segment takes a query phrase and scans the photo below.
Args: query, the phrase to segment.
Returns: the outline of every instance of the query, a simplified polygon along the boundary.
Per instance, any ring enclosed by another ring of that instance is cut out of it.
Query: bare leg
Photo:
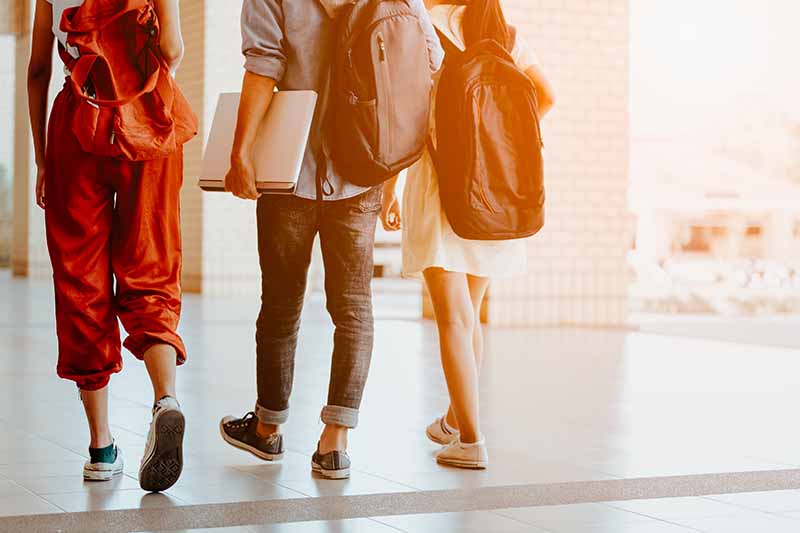
[[[481,323],[481,311],[483,304],[489,285],[489,279],[485,278],[468,275],[467,278],[474,311],[475,320],[475,324],[473,336],[473,347],[475,356],[476,365],[479,375],[482,367],[484,352],[484,344],[483,327]],[[448,407],[446,419],[447,423],[451,428],[458,429],[458,423],[452,407]]]
[[[90,433],[90,448],[104,448],[112,444],[112,438],[110,430],[108,411],[108,386],[95,391],[79,391],[88,422]]]
[[[144,361],[153,386],[154,396],[154,403],[166,396],[176,397],[176,391],[175,387],[176,377],[176,365],[177,353],[174,346],[163,344],[153,346],[144,353]]]
[[[347,449],[347,444],[348,428],[342,426],[330,425],[326,425],[320,437],[319,446],[319,452],[323,455],[332,451],[343,451]]]
[[[437,269],[429,269],[424,272],[427,285],[430,292],[436,318],[439,334],[442,364],[449,391],[452,406],[460,431],[461,442],[474,443],[480,439],[478,373],[473,344],[474,340],[475,316],[466,275]]]

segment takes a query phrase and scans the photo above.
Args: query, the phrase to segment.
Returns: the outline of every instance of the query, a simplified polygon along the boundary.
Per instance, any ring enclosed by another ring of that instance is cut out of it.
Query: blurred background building
[[[795,301],[800,291],[800,132],[800,73],[793,66],[800,41],[792,22],[800,19],[800,4],[787,0],[709,0],[704,2],[644,0],[506,0],[509,18],[530,41],[558,91],[558,107],[546,121],[548,201],[548,227],[529,244],[530,272],[526,278],[493,283],[486,318],[497,325],[548,325],[623,326],[643,313],[790,313],[800,309]],[[187,145],[183,213],[185,290],[213,294],[240,294],[258,291],[254,205],[220,194],[202,194],[194,183],[218,93],[238,90],[242,74],[238,23],[241,0],[183,0],[181,8],[188,53],[178,78],[201,118],[203,136]],[[31,5],[22,0],[2,0],[0,6],[8,16],[0,24],[0,261],[17,275],[40,279],[50,277],[41,216],[32,199],[34,173],[26,113],[25,74]],[[376,297],[419,316],[422,289],[418,283],[399,280],[399,236],[378,232]],[[55,75],[53,94],[63,82]],[[319,267],[313,275],[319,288]]]

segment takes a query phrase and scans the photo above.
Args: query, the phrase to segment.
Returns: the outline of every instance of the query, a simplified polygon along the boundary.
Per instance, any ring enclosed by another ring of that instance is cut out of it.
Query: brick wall
[[[197,112],[200,123],[200,135],[184,147],[184,185],[181,196],[182,241],[183,247],[183,267],[182,274],[183,290],[187,292],[198,292],[202,291],[203,269],[203,219],[204,199],[200,191],[196,186],[196,177],[199,173],[203,146],[202,132],[206,124],[205,117],[200,111],[204,105],[206,94],[205,84],[206,68],[205,54],[206,34],[205,0],[184,0],[181,4],[181,21],[185,44],[185,55],[177,79],[183,92],[192,106]]]
[[[548,196],[546,229],[529,244],[529,276],[525,279],[494,283],[491,291],[490,322],[502,325],[556,325],[571,324],[584,326],[623,325],[627,318],[628,272],[625,257],[631,238],[631,222],[627,207],[629,132],[629,23],[628,0],[506,0],[507,16],[530,42],[557,90],[557,108],[544,123]]]
[[[231,194],[207,193],[204,198],[203,243],[203,292],[210,294],[257,294],[260,285],[260,272],[258,262],[255,211],[255,202],[236,199]],[[219,94],[223,92],[237,92],[241,90],[244,62],[241,51],[240,17],[242,0],[227,0],[223,2],[206,2],[206,73],[205,78],[206,98],[202,110],[206,120],[205,137],[208,135]]]

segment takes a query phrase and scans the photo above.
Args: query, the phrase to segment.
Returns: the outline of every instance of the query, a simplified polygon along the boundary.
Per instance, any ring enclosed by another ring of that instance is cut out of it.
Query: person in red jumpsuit
[[[85,480],[106,481],[123,472],[122,452],[115,443],[109,426],[108,395],[110,376],[122,370],[119,318],[128,334],[123,346],[146,365],[154,390],[153,420],[139,474],[141,487],[149,491],[164,490],[176,482],[182,469],[182,445],[185,423],[175,392],[176,367],[187,359],[184,344],[176,331],[181,308],[181,247],[179,203],[183,166],[182,150],[160,159],[141,161],[100,157],[83,151],[71,127],[78,98],[67,86],[56,96],[47,126],[48,87],[51,79],[54,36],[58,39],[61,52],[77,57],[77,51],[69,45],[61,24],[63,11],[80,6],[85,0],[37,0],[28,81],[30,115],[37,167],[36,202],[45,212],[48,247],[53,268],[58,344],[58,376],[77,383],[88,421],[90,437],[89,457],[83,472]],[[160,52],[171,70],[177,69],[184,51],[179,24],[178,0],[154,0],[160,28]]]

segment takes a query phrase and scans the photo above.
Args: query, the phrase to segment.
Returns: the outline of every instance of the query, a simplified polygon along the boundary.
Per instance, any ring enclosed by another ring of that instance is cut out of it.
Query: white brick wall
[[[545,230],[531,241],[529,249],[529,274],[527,278],[494,283],[491,291],[490,322],[502,325],[555,325],[570,324],[586,326],[622,325],[626,322],[628,274],[625,257],[631,236],[631,226],[627,206],[629,131],[629,23],[628,0],[506,0],[507,16],[530,42],[557,90],[557,109],[545,120],[544,131],[546,148],[547,222]]]
[[[260,271],[258,261],[255,210],[255,202],[239,200],[229,194],[217,193],[204,194],[203,239],[203,292],[211,294],[257,294],[260,287]],[[221,92],[237,92],[241,90],[244,62],[241,51],[240,17],[242,0],[206,1],[205,91],[206,97],[202,110],[205,120],[204,139],[208,135],[218,97]]]

